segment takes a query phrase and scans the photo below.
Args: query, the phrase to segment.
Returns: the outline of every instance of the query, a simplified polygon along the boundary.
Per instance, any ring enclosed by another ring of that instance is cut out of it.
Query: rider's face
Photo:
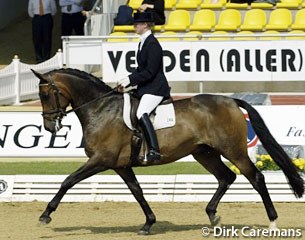
[[[135,23],[134,25],[135,33],[141,35],[147,31],[148,29],[147,23]]]

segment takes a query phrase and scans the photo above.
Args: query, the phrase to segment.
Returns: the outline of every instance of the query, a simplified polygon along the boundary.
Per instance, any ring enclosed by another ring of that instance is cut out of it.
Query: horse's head
[[[56,133],[58,131],[63,127],[61,123],[62,119],[66,114],[66,109],[69,104],[71,100],[67,93],[63,90],[63,86],[60,82],[56,82],[55,75],[49,74],[41,74],[33,70],[31,71],[40,79],[39,86],[39,95],[42,106],[42,114],[44,121],[44,128],[48,131],[52,133]]]

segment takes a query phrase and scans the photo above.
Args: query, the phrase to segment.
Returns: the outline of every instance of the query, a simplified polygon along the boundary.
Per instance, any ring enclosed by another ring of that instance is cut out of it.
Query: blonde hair
[[[154,28],[155,24],[154,22],[147,22],[147,26],[152,29]]]

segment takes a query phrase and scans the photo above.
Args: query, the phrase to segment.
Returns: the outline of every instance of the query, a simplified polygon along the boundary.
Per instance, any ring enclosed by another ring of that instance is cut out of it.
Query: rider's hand
[[[120,85],[118,85],[117,88],[117,92],[124,93],[124,87],[123,87]]]
[[[126,88],[130,86],[130,81],[129,77],[126,77],[118,81],[118,85],[123,87]]]

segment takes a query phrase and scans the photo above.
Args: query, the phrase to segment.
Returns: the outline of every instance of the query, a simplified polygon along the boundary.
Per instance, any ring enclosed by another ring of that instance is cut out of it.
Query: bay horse
[[[206,208],[206,212],[212,225],[219,224],[220,218],[216,213],[217,207],[223,195],[237,177],[221,160],[221,155],[238,167],[240,171],[249,181],[262,198],[270,223],[270,227],[276,227],[277,214],[269,195],[263,175],[250,160],[247,151],[247,124],[240,107],[247,111],[254,130],[267,151],[283,171],[287,178],[292,190],[296,197],[302,197],[304,190],[304,181],[286,153],[273,137],[257,111],[245,101],[218,95],[201,94],[188,99],[173,101],[176,113],[176,123],[174,127],[156,131],[159,142],[162,158],[157,164],[165,164],[170,163],[190,154],[204,167],[217,178],[219,185],[214,195]],[[123,94],[115,91],[99,79],[88,73],[73,69],[60,69],[41,74],[32,70],[40,80],[39,85],[39,94],[43,111],[44,128],[51,133],[56,133],[61,127],[61,120],[67,113],[66,108],[70,105],[81,123],[85,145],[85,152],[89,159],[85,164],[66,178],[55,196],[49,203],[39,219],[43,223],[48,223],[52,220],[50,214],[56,210],[61,200],[68,190],[81,181],[93,175],[112,168],[125,182],[140,205],[146,217],[146,221],[138,234],[149,234],[152,226],[156,221],[156,217],[145,199],[141,188],[132,169],[134,165],[130,158],[131,151],[130,146],[132,131],[127,128],[123,121]],[[152,162],[144,166],[152,165]]]

